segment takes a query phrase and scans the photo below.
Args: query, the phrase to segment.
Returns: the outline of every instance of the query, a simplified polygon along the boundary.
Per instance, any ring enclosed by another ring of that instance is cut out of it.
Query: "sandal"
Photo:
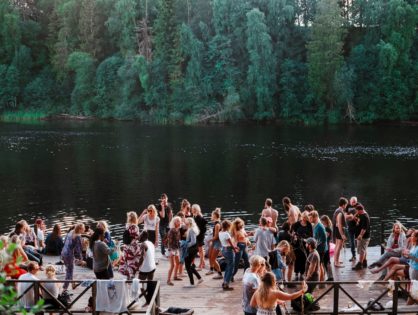
[[[170,281],[167,281],[167,285],[174,286],[174,283]]]

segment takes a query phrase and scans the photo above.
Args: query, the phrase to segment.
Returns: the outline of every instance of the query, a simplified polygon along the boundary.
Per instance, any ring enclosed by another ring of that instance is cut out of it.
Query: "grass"
[[[6,111],[0,114],[0,121],[7,122],[13,122],[32,121],[36,121],[48,117],[48,113],[41,110],[19,110],[17,111]]]

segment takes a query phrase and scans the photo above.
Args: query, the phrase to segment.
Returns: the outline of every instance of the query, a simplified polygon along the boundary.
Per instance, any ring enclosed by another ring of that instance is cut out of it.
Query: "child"
[[[59,283],[51,282],[44,282],[43,287],[48,291],[42,290],[42,294],[45,301],[45,307],[47,310],[50,309],[59,309],[60,305],[54,299],[58,299],[59,289]],[[47,278],[47,280],[57,280],[56,275],[56,268],[52,265],[47,265],[45,269],[45,273]],[[50,314],[54,314],[51,311]]]

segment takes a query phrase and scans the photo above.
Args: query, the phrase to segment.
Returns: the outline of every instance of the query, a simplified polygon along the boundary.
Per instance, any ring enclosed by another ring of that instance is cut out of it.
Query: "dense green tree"
[[[335,104],[335,94],[333,88],[333,84],[336,74],[340,69],[343,63],[343,56],[342,54],[344,31],[342,27],[343,23],[339,7],[337,2],[333,0],[320,0],[318,3],[318,11],[312,27],[312,37],[307,46],[308,50],[309,83],[315,95],[319,105],[319,110],[318,112],[321,116],[326,108],[335,111],[333,107]]]
[[[95,68],[95,61],[92,56],[84,52],[73,52],[68,59],[68,68],[75,72],[74,88],[71,94],[71,111],[76,114],[80,114],[91,115],[96,109],[94,104],[95,86],[94,82]]]
[[[257,9],[252,9],[247,15],[247,48],[250,60],[247,77],[247,83],[249,88],[255,96],[256,109],[254,115],[256,119],[268,119],[274,117],[273,102],[273,96],[277,90],[276,81],[276,74],[275,60],[272,49],[271,38],[267,31],[264,14]]]
[[[28,1],[5,0],[0,2],[0,110],[32,111],[51,113],[64,112],[108,118],[131,119],[160,123],[194,123],[215,121],[260,120],[282,119],[291,123],[353,122],[366,123],[382,120],[418,119],[418,37],[417,33],[418,7],[415,0],[211,0],[50,0]]]

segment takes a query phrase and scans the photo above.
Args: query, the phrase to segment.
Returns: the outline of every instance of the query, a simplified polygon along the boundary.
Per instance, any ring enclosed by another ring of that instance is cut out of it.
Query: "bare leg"
[[[200,260],[199,264],[199,268],[203,269],[205,266],[205,262],[204,251],[203,246],[200,246],[198,247]]]
[[[390,268],[395,264],[399,264],[400,260],[398,257],[392,257],[388,259],[382,266],[375,269],[371,270],[372,273],[377,273],[385,269],[386,268]]]
[[[175,279],[178,278],[178,271],[179,267],[178,269],[179,263],[179,256],[173,256],[174,258],[174,277]]]
[[[403,272],[404,269],[406,265],[403,265],[397,264],[393,266],[392,266],[383,280],[386,281],[390,279],[395,276],[396,276],[397,272],[401,270]]]
[[[167,282],[168,284],[171,283],[171,279],[172,273],[175,267],[174,256],[171,255],[169,259],[170,261],[170,266],[168,272],[168,277]],[[177,273],[176,271],[175,274]]]
[[[217,259],[219,252],[219,250],[212,248],[211,254],[210,258],[212,262],[212,266],[217,272],[221,272],[221,270],[218,261],[217,263]]]
[[[288,266],[287,271],[287,275],[288,281],[292,281],[292,277],[294,269],[294,264],[293,262],[289,265]]]

